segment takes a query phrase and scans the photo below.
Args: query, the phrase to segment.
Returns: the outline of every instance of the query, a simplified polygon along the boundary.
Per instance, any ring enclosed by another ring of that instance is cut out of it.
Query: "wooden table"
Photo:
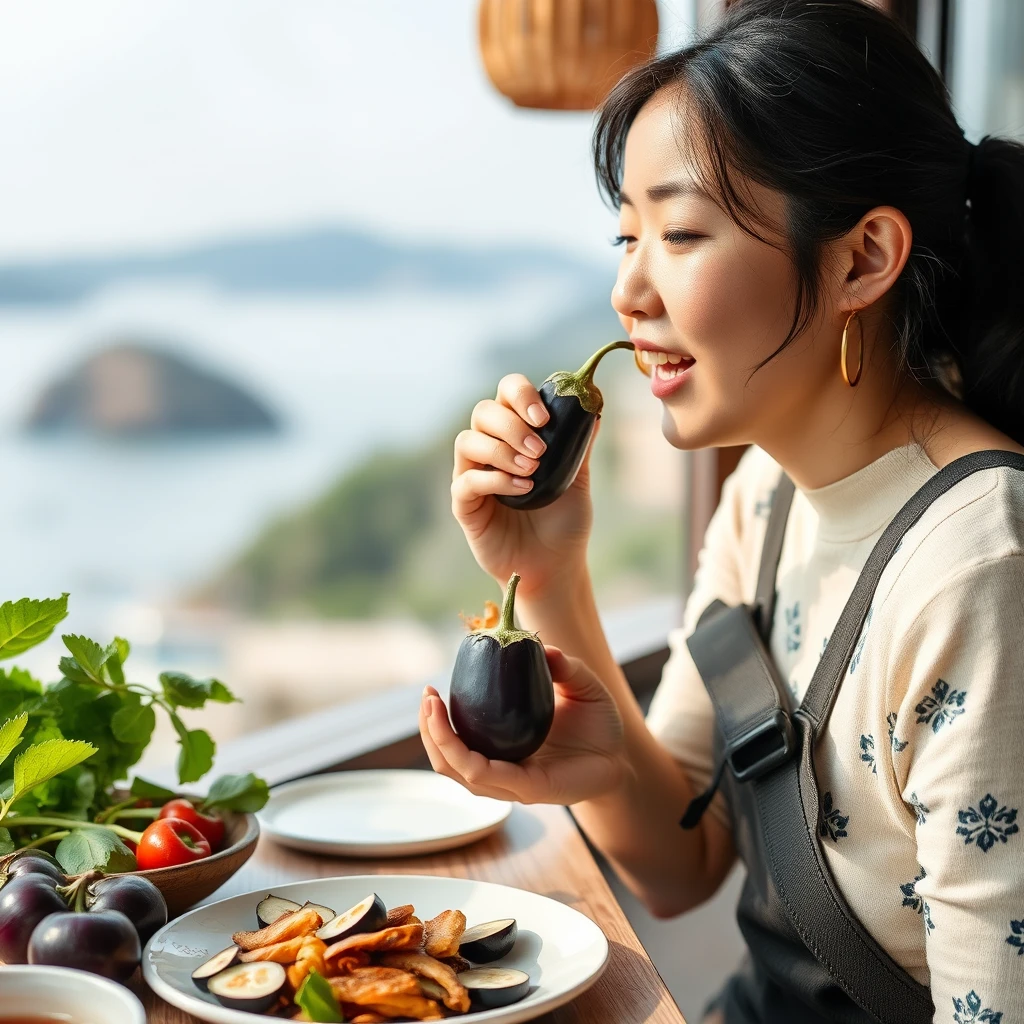
[[[271,890],[275,885],[314,877],[375,873],[435,874],[471,878],[515,886],[558,900],[584,913],[600,926],[610,942],[610,959],[604,974],[592,988],[571,1003],[538,1019],[548,1024],[686,1024],[682,1016],[623,913],[568,812],[560,807],[539,805],[528,807],[516,806],[503,831],[465,848],[439,854],[396,860],[346,860],[290,851],[262,837],[256,852],[243,869],[211,897],[208,902],[251,890]],[[139,982],[136,990],[146,1006],[149,1024],[192,1024],[196,1018],[168,1005]]]

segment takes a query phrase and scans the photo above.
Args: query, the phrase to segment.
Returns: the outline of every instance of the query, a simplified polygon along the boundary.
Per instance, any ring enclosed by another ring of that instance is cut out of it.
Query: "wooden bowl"
[[[132,873],[148,879],[160,889],[167,903],[169,917],[177,916],[196,903],[210,895],[239,870],[254,852],[259,835],[259,826],[255,814],[223,813],[225,824],[225,845],[222,850],[206,858],[178,866],[137,871]]]

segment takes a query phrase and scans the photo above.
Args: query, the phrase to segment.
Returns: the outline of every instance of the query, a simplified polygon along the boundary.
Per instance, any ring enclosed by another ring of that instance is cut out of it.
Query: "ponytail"
[[[957,346],[964,403],[974,412],[1018,442],[1024,444],[1024,144],[988,135],[973,149],[968,184],[965,257],[962,272],[961,342]]]

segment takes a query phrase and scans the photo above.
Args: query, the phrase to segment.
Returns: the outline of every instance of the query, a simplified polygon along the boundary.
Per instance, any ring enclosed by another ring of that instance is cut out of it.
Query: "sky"
[[[367,227],[399,240],[523,241],[552,245],[593,258],[607,252],[616,222],[598,197],[589,160],[590,113],[520,111],[497,93],[485,78],[475,39],[477,0],[149,0],[0,0],[0,261],[129,249],[160,249],[197,240],[330,223]],[[692,0],[660,0],[661,46],[682,44],[690,34]]]

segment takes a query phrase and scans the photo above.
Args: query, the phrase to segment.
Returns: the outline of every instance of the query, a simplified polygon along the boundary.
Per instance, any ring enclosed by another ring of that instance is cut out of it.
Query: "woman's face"
[[[647,359],[673,359],[653,368],[651,390],[664,404],[663,432],[671,443],[683,449],[768,441],[781,430],[796,430],[812,404],[825,400],[840,379],[834,326],[816,346],[813,337],[838,314],[825,301],[818,321],[751,377],[754,368],[779,347],[791,329],[797,278],[789,255],[743,231],[713,200],[700,190],[685,151],[676,97],[662,91],[649,101],[632,125],[625,146],[620,223],[624,251],[611,301],[623,325]],[[767,227],[759,223],[758,232],[771,239],[783,239],[784,203],[779,195],[754,184],[747,189]]]

